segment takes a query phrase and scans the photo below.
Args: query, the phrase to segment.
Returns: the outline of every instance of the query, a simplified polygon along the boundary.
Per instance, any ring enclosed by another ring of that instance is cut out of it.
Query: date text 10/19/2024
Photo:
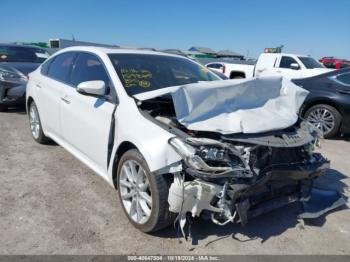
[[[192,256],[172,255],[143,255],[145,256],[139,255],[141,256],[127,256],[127,260],[130,261],[220,261],[219,257],[215,256],[200,255],[196,256]]]

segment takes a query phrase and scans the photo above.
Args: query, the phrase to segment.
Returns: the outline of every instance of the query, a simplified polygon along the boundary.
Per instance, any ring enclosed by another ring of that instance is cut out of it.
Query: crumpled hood
[[[297,121],[298,117],[297,113],[304,100],[309,92],[296,85],[287,79],[279,77],[265,77],[252,79],[205,82],[192,84],[160,90],[137,98],[141,100],[147,99],[168,93],[171,93],[178,121],[187,128],[191,130],[218,132],[222,134],[245,133],[257,133],[283,129],[291,126]]]

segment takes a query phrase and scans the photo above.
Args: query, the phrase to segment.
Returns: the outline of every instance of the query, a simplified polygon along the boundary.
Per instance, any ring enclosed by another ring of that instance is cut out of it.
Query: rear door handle
[[[65,102],[66,104],[70,104],[71,102],[66,96],[65,97],[61,97],[61,100]]]
[[[40,84],[36,84],[36,87],[41,88],[42,88]]]

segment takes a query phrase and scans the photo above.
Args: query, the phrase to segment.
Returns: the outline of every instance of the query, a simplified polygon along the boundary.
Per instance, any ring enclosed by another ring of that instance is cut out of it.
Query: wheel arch
[[[112,178],[115,188],[117,188],[117,171],[119,162],[122,155],[129,150],[134,149],[138,149],[136,150],[140,151],[135,144],[134,144],[129,141],[123,141],[118,147],[115,154],[112,164],[113,164],[112,171]]]
[[[30,96],[29,96],[26,102],[26,111],[28,114],[30,104],[35,100]]]
[[[339,107],[335,101],[328,99],[317,99],[310,101],[306,103],[301,107],[299,115],[302,117],[304,117],[304,116],[308,109],[309,109],[313,106],[317,105],[322,104],[328,105],[334,107],[340,114],[343,118],[343,114],[342,111]]]
[[[240,77],[246,78],[246,73],[243,71],[231,71],[230,74],[230,79],[234,79],[232,78],[236,76],[242,76]]]

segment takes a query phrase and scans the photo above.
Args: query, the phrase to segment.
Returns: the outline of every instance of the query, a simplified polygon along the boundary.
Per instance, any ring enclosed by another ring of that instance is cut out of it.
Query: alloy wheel
[[[128,160],[123,163],[121,168],[121,172],[119,177],[119,186],[122,203],[127,213],[132,220],[138,224],[142,224],[146,223],[149,219],[151,215],[152,207],[152,197],[150,189],[149,181],[147,177],[146,172],[140,164],[134,160]]]
[[[32,134],[35,139],[38,139],[40,135],[40,122],[38,112],[36,107],[33,103],[30,107],[30,111],[29,115],[30,121],[30,125]]]
[[[307,121],[319,129],[325,135],[332,131],[335,125],[335,118],[332,112],[325,108],[317,108],[310,112],[310,113],[307,118]]]

